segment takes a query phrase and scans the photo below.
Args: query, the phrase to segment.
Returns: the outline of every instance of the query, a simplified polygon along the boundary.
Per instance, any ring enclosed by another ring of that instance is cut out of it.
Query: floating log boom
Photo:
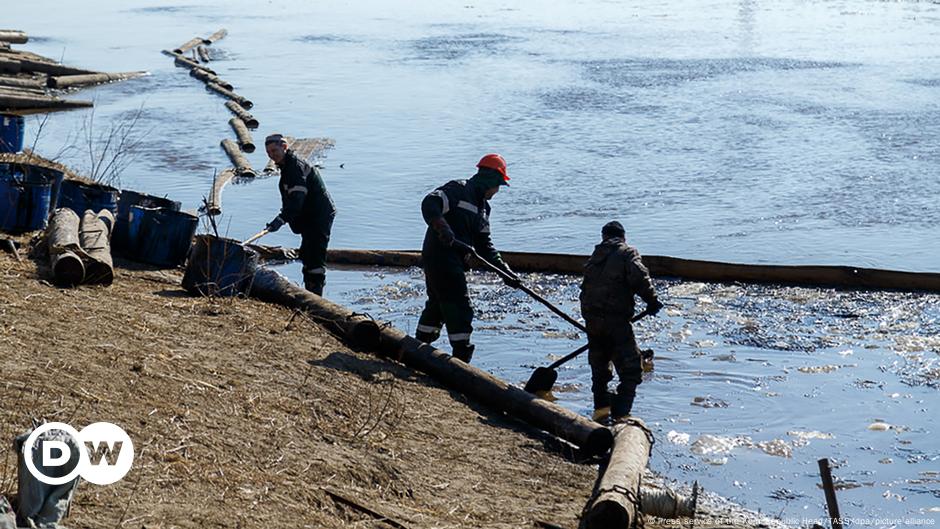
[[[233,86],[229,83],[223,80],[216,75],[209,72],[201,68],[190,70],[190,75],[206,83],[214,83],[227,89],[232,90]]]
[[[250,133],[245,123],[239,117],[234,117],[229,120],[229,123],[236,135],[238,145],[243,152],[252,153],[256,150],[255,144],[254,144]]]
[[[237,176],[244,176],[255,177],[257,175],[250,165],[247,159],[241,152],[237,144],[230,139],[223,139],[221,145],[232,162]]]
[[[225,106],[243,122],[248,129],[257,129],[259,125],[258,120],[234,101],[226,101]]]
[[[231,91],[218,84],[210,82],[206,84],[207,89],[215,92],[237,103],[245,109],[249,110],[253,107],[253,103],[250,100]]]

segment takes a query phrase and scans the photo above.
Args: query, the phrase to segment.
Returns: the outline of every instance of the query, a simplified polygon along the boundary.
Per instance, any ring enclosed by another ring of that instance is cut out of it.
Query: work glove
[[[449,247],[453,245],[455,238],[454,233],[449,225],[443,217],[439,217],[432,220],[430,224],[437,236],[439,241],[445,246]]]
[[[505,266],[504,270],[507,275],[502,277],[504,284],[514,289],[520,288],[522,284],[519,278],[512,270]]]
[[[278,231],[285,223],[285,222],[280,215],[279,215],[266,225],[265,229],[272,233]]]
[[[651,303],[647,304],[647,310],[650,316],[654,316],[665,306],[658,299],[654,299]]]

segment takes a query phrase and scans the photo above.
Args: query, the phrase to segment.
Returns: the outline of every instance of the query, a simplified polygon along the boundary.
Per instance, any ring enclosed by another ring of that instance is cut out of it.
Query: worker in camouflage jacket
[[[469,363],[475,348],[471,343],[473,311],[470,301],[465,273],[469,266],[470,252],[464,245],[472,246],[480,256],[510,274],[503,281],[508,285],[518,289],[519,280],[504,262],[491,241],[489,217],[491,210],[489,201],[498,191],[500,186],[509,186],[505,160],[499,154],[486,154],[477,165],[478,172],[468,180],[451,181],[433,191],[424,198],[421,205],[422,215],[428,226],[423,243],[422,254],[428,298],[417,325],[416,338],[430,344],[439,338],[442,326],[446,325],[454,357]]]
[[[657,298],[647,269],[643,264],[639,252],[625,242],[625,230],[619,222],[613,221],[602,227],[602,242],[597,245],[585,266],[580,298],[582,314],[586,323],[589,345],[589,361],[592,372],[592,389],[594,401],[594,420],[601,422],[611,418],[616,421],[628,416],[632,409],[637,387],[642,381],[641,353],[637,345],[631,322],[635,308],[635,295],[641,297],[646,303],[649,315],[655,315],[663,306]],[[613,378],[611,362],[616,370],[619,380],[616,395],[608,392],[608,384]]]
[[[336,212],[336,208],[316,167],[299,158],[289,149],[285,138],[279,134],[272,134],[266,138],[265,145],[268,156],[277,164],[280,172],[279,189],[282,202],[282,210],[265,228],[271,232],[277,232],[286,222],[295,234],[300,234],[302,238],[299,255],[303,265],[304,288],[318,295],[322,295],[325,283],[327,250],[332,226]]]

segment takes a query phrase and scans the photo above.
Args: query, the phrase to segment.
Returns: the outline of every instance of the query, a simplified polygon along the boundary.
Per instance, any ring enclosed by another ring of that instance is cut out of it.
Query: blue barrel
[[[132,240],[129,235],[130,217],[132,206],[140,206],[146,208],[157,208],[177,212],[181,210],[181,203],[170,199],[141,193],[129,190],[122,190],[118,201],[115,227],[112,237],[112,249],[128,254],[136,245],[136,240]]]
[[[252,280],[253,275],[258,266],[258,253],[241,245],[239,241],[206,235],[198,235],[195,240],[191,250],[182,282],[182,286],[189,292],[197,295],[220,296],[235,296],[246,292]]]
[[[15,233],[20,233],[44,229],[47,225],[50,209],[50,203],[53,184],[47,179],[38,175],[30,176],[0,178],[0,231]]]
[[[135,205],[130,207],[128,234],[132,244],[127,253],[130,258],[142,262],[164,267],[176,267],[184,262],[190,249],[198,224],[198,217],[189,213],[160,208],[147,208]]]
[[[57,207],[68,207],[77,213],[81,217],[87,209],[97,212],[103,209],[107,209],[113,214],[117,215],[117,205],[120,192],[115,188],[100,184],[88,184],[73,180],[63,180],[59,190]]]
[[[24,142],[24,136],[25,122],[23,116],[0,114],[0,153],[16,153],[22,151]]]

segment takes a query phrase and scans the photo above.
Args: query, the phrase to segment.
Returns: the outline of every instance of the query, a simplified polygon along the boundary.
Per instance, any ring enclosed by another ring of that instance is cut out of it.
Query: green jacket
[[[282,162],[278,164],[280,171],[279,189],[282,201],[282,208],[279,215],[290,227],[294,233],[300,234],[311,229],[319,229],[331,223],[336,211],[334,203],[317,169],[303,160],[296,157],[292,151],[288,150]]]
[[[639,295],[648,305],[656,301],[656,295],[647,269],[642,262],[639,252],[627,244],[623,238],[609,238],[597,246],[585,266],[580,296],[581,310],[584,317],[624,317],[628,319],[633,316],[635,308],[635,295]]]

